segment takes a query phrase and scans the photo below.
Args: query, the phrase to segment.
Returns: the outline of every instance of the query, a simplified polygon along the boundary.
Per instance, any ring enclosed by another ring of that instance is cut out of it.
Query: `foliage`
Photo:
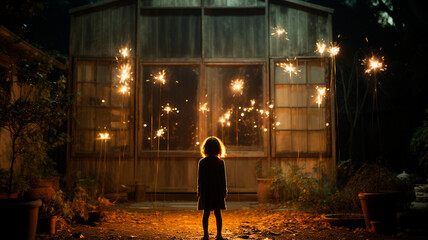
[[[24,191],[28,190],[29,186],[27,182],[22,175],[19,174],[14,177],[14,179],[12,187],[11,192],[23,193]],[[0,168],[0,193],[4,193],[8,192],[9,187],[10,171],[6,170],[7,169]]]
[[[347,194],[351,197],[350,202],[355,206],[360,206],[360,202],[358,196],[359,193],[376,192],[394,192],[398,193],[399,197],[398,201],[400,209],[405,209],[409,207],[410,202],[413,200],[414,196],[412,186],[407,185],[406,183],[397,178],[395,173],[391,171],[387,168],[376,164],[363,164],[349,180],[345,187],[343,191],[348,193]],[[378,180],[377,184],[374,183]]]
[[[371,164],[361,165],[358,169],[351,169],[355,173],[343,187],[338,188],[336,183],[330,182],[326,177],[322,177],[321,181],[310,176],[302,171],[298,166],[294,165],[289,166],[289,170],[285,175],[280,167],[274,167],[272,170],[274,176],[271,188],[275,199],[280,202],[294,208],[303,210],[327,213],[350,212],[361,212],[360,202],[358,198],[358,193],[365,192],[376,191],[376,187],[374,183],[378,177],[378,166]],[[394,173],[385,168],[381,168],[380,188],[384,191],[393,191],[399,193],[399,205],[401,209],[407,208],[413,197],[412,189],[396,177]]]
[[[78,183],[74,190],[72,194],[71,208],[73,217],[76,221],[87,223],[89,220],[89,213],[96,211],[100,213],[101,219],[104,215],[105,211],[111,208],[114,204],[99,194],[97,181],[88,178]]]
[[[17,63],[16,70],[17,81],[12,81],[11,73],[3,72],[0,76],[1,87],[0,108],[0,127],[6,130],[10,137],[11,143],[11,161],[9,185],[9,192],[13,183],[13,173],[17,164],[16,160],[22,160],[21,173],[30,182],[40,178],[40,175],[48,173],[49,167],[49,160],[47,154],[49,150],[59,146],[67,141],[67,135],[56,130],[67,120],[67,112],[73,99],[72,95],[67,93],[67,83],[65,77],[59,75],[53,71],[52,65],[43,60],[37,59],[27,59],[23,58]]]
[[[426,117],[421,126],[420,127],[416,129],[411,140],[411,147],[414,154],[418,159],[419,163],[418,165],[422,168],[425,174],[427,174],[428,172],[428,108],[426,111]]]
[[[61,216],[67,219],[70,214],[70,210],[69,203],[65,200],[65,196],[63,192],[61,190],[57,190],[52,196],[49,200],[49,198],[42,198],[42,204],[40,208],[39,209],[39,216],[44,217]]]

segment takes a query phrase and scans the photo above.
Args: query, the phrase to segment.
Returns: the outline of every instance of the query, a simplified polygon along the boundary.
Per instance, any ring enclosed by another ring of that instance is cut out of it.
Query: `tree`
[[[22,160],[27,166],[33,166],[29,169],[21,168],[22,173],[29,177],[34,176],[36,170],[45,169],[48,159],[46,152],[62,143],[67,139],[66,134],[57,132],[56,128],[62,124],[67,118],[67,112],[72,100],[72,95],[67,93],[66,88],[66,80],[64,76],[60,76],[53,71],[52,66],[43,60],[37,59],[27,59],[23,58],[16,66],[16,78],[14,78],[12,71],[3,71],[0,77],[0,127],[6,130],[10,137],[11,142],[10,171],[8,193],[9,197],[12,190],[15,166],[18,160]]]

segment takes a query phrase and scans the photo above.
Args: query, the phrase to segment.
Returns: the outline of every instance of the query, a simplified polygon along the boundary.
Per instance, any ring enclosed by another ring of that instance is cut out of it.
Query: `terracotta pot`
[[[38,218],[37,229],[37,233],[46,233],[50,235],[54,235],[56,232],[56,221],[57,217],[55,216],[52,216],[48,217],[40,217]]]
[[[30,188],[27,193],[28,198],[39,199],[44,199],[42,198],[51,199],[52,197],[52,196],[55,192],[55,190],[51,187],[32,187],[34,188]]]
[[[270,188],[272,183],[272,179],[268,178],[257,178],[258,184],[257,198],[259,203],[269,203],[271,202],[272,194]]]
[[[397,194],[392,192],[388,193],[362,193],[358,194],[361,204],[364,216],[366,227],[369,230],[376,233],[388,235],[396,233],[396,210]]]
[[[30,240],[34,240],[36,231],[38,216],[39,207],[40,207],[42,203],[41,200],[37,199],[36,200],[32,199],[28,200],[29,199],[2,199],[0,202],[0,235],[2,239],[11,239]]]

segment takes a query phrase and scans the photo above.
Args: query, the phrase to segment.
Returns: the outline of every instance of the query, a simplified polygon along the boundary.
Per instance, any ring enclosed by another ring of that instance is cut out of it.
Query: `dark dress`
[[[198,210],[207,210],[226,209],[225,198],[224,198],[227,192],[226,182],[225,165],[224,161],[214,156],[209,156],[200,160],[198,166],[198,193],[200,193],[198,201]]]

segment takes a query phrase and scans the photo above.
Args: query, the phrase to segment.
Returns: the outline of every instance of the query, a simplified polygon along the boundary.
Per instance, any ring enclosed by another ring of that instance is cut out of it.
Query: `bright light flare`
[[[331,57],[332,57],[336,56],[339,52],[340,51],[340,47],[333,43],[332,43],[330,47],[328,48],[328,52],[329,52]]]
[[[288,36],[286,35],[288,34],[285,28],[281,26],[275,26],[277,27],[273,27],[272,30],[271,34],[272,36],[276,36],[279,37],[283,35]],[[286,40],[288,40],[288,39],[286,36]]]
[[[253,98],[251,101],[251,105],[254,106],[256,102]]]
[[[118,76],[120,80],[120,83],[124,83],[125,82],[131,78],[131,66],[128,64],[124,64],[120,66],[120,75]]]
[[[325,55],[324,54],[326,50],[326,44],[324,42],[318,41],[316,44],[317,47],[316,52],[317,52],[321,55]]]
[[[379,71],[383,71],[386,69],[386,65],[384,66],[383,62],[384,58],[383,56],[379,59],[378,59],[373,56],[371,58],[367,59],[367,58],[363,60],[363,64],[367,65],[366,66],[365,74],[366,73],[371,74],[369,73]]]
[[[291,63],[278,63],[278,66],[282,67],[284,72],[288,72],[290,75],[290,77],[292,73],[297,74],[297,70],[295,66]]]
[[[156,135],[157,137],[161,137],[164,133],[164,129],[159,129],[158,131],[157,129]]]
[[[99,138],[97,139],[101,140],[105,140],[105,141],[109,139],[110,139],[109,133],[107,132],[101,132],[98,134]]]
[[[168,106],[164,108],[164,111],[168,112],[166,113],[169,114],[172,110],[173,109],[169,106]]]
[[[201,105],[199,109],[199,111],[206,112],[210,111],[209,110],[207,106],[208,103],[205,103]]]
[[[123,49],[119,49],[119,53],[121,54],[123,58],[126,58],[129,54],[130,49],[126,48],[121,48]]]
[[[165,84],[166,80],[165,79],[165,74],[166,74],[165,70],[162,70],[162,72],[159,72],[158,75],[154,76],[154,78],[155,80],[160,82],[161,84]]]
[[[235,79],[237,80],[232,80],[231,82],[232,90],[240,95],[242,95],[244,84],[244,80],[240,79]]]
[[[318,105],[318,107],[320,107],[322,103],[322,101],[326,94],[326,87],[318,87],[317,85],[316,90],[317,88],[317,93],[318,93],[316,98],[316,102]]]
[[[128,92],[129,88],[128,89],[127,85],[123,85],[120,89],[119,91],[123,94],[126,94],[124,93]]]

